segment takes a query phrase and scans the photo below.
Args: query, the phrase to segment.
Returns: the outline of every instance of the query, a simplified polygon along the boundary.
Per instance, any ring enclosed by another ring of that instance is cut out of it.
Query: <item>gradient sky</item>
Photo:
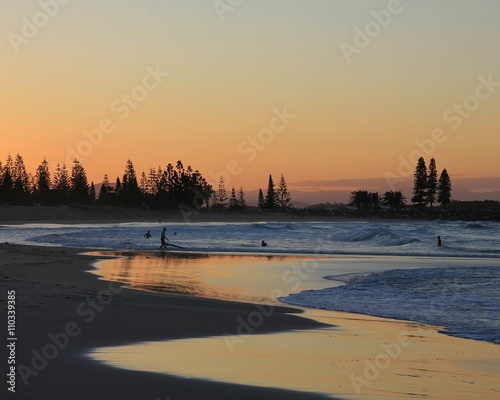
[[[500,2],[496,0],[393,0],[389,1],[347,0],[104,0],[51,0],[31,1],[3,0],[1,5],[0,76],[0,159],[3,163],[8,154],[20,153],[31,173],[45,156],[52,166],[72,159],[75,150],[92,181],[100,182],[105,172],[112,180],[122,175],[127,159],[132,159],[138,173],[179,160],[201,171],[210,181],[216,179],[223,170],[232,173],[228,185],[251,190],[266,186],[269,172],[277,179],[282,172],[291,188],[314,189],[337,188],[340,182],[371,180],[390,176],[395,179],[412,172],[421,147],[427,160],[434,156],[439,170],[447,168],[453,180],[500,177]],[[84,133],[111,122],[113,129],[90,143]],[[295,115],[283,126],[274,118],[277,110]],[[159,83],[146,77],[155,68],[168,74]],[[123,94],[142,101],[125,103]],[[370,35],[363,38],[359,32],[367,30]],[[346,58],[346,48],[353,50]]]

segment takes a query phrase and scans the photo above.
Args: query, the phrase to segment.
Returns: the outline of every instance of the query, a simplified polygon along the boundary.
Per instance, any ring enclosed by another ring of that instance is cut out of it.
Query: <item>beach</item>
[[[500,355],[498,345],[448,336],[438,332],[439,327],[354,314],[272,305],[272,312],[266,313],[269,308],[257,308],[257,304],[182,295],[160,294],[124,288],[122,284],[103,280],[88,272],[94,263],[106,259],[106,254],[81,255],[82,249],[11,244],[1,244],[2,300],[6,305],[8,294],[15,292],[15,362],[17,369],[14,394],[4,383],[4,393],[14,399],[303,399],[340,398],[350,399],[415,398],[438,399],[497,398],[500,390],[498,360]],[[150,373],[154,361],[142,371],[114,367],[89,357],[90,353],[103,348],[166,341],[164,362],[158,370]],[[255,322],[257,309],[262,313],[262,323]],[[247,321],[250,332],[242,328],[241,321]]]
[[[302,399],[304,395],[291,392],[230,385],[115,369],[90,360],[86,355],[92,348],[153,340],[199,337],[235,332],[234,322],[238,316],[245,318],[253,309],[252,305],[197,298],[163,295],[121,289],[120,285],[103,281],[85,271],[89,269],[92,258],[79,255],[80,250],[0,244],[2,279],[2,301],[6,304],[8,291],[15,291],[16,323],[16,338],[15,358],[18,371],[16,378],[15,393],[9,392],[4,382],[2,396],[18,399],[162,399],[232,398],[253,399]],[[308,329],[321,325],[311,320],[300,318],[295,309],[284,307],[279,309],[258,332],[285,331],[291,329]],[[24,372],[21,377],[20,366]]]

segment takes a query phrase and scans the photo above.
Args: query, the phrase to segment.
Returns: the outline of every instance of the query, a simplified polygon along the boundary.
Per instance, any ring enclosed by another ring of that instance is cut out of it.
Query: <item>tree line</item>
[[[4,165],[0,161],[0,201],[12,203],[30,203],[63,204],[71,203],[88,204],[96,202],[101,204],[114,205],[142,205],[150,207],[165,207],[178,208],[181,204],[198,209],[207,203],[212,194],[212,188],[198,170],[193,170],[189,165],[186,169],[180,160],[174,165],[168,164],[164,170],[160,167],[150,169],[147,175],[143,171],[138,178],[132,161],[128,160],[122,178],[117,177],[113,185],[110,181],[108,176],[104,175],[103,182],[97,195],[94,183],[88,181],[86,170],[78,160],[74,160],[70,171],[65,164],[56,166],[53,176],[45,157],[36,170],[35,175],[29,174],[26,170],[22,156],[18,155],[13,159],[9,154]]]
[[[285,211],[292,210],[293,206],[291,202],[291,195],[289,191],[283,173],[281,176],[280,183],[276,189],[271,173],[269,176],[267,192],[265,198],[262,189],[259,189],[258,200],[258,208],[264,211]],[[238,192],[232,187],[230,196],[228,197],[224,178],[221,176],[219,180],[218,188],[213,192],[213,206],[218,209],[228,208],[232,210],[244,210],[248,208],[245,198],[245,193],[241,186]]]
[[[446,169],[443,169],[438,178],[437,169],[435,159],[431,158],[428,169],[423,157],[419,157],[414,174],[413,194],[411,200],[414,206],[420,207],[424,207],[428,205],[433,209],[434,204],[440,203],[444,210],[451,203],[451,180]],[[352,191],[349,200],[349,204],[360,209],[368,210],[372,208],[377,211],[381,206],[386,206],[394,210],[400,210],[406,206],[406,196],[400,191],[387,191],[382,196],[377,192],[370,192],[366,190]]]
[[[246,210],[248,206],[245,197],[245,192],[241,186],[237,192],[233,186],[228,197],[223,177],[220,177],[218,188],[214,189],[198,171],[189,166],[185,167],[180,160],[174,165],[169,163],[166,167],[150,168],[147,174],[143,172],[138,176],[131,160],[127,160],[122,177],[117,177],[112,182],[107,174],[105,174],[97,194],[94,182],[89,183],[84,166],[75,158],[70,170],[65,164],[58,164],[52,174],[45,157],[33,175],[27,172],[22,156],[18,154],[13,159],[9,153],[4,165],[0,162],[0,202],[27,204],[39,203],[56,205],[69,203],[135,206],[177,208],[183,205],[195,209],[212,206],[217,209]],[[267,194],[264,198],[261,188],[259,191],[259,208],[268,211],[284,211],[292,209],[290,193],[283,175],[277,188],[275,188],[272,176],[269,175]]]

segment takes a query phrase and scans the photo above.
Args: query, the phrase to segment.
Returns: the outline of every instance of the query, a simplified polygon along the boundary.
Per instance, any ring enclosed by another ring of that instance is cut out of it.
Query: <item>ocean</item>
[[[343,222],[173,223],[154,224],[146,223],[60,225],[56,224],[31,224],[0,227],[0,242],[57,246],[132,252],[170,254],[182,253],[228,255],[252,255],[260,257],[304,257],[322,260],[315,272],[323,282],[321,287],[316,283],[308,285],[308,279],[302,280],[299,290],[285,290],[279,298],[280,302],[306,307],[352,312],[437,325],[447,334],[500,344],[500,222],[423,221],[373,222],[341,221]],[[170,246],[167,251],[159,250],[159,236],[164,225],[171,243],[183,249]],[[265,281],[267,272],[261,268],[255,268],[255,272]],[[152,239],[145,239],[144,234],[149,230],[153,234]],[[437,235],[442,238],[443,246],[437,247]],[[266,241],[270,247],[261,247],[262,240]]]

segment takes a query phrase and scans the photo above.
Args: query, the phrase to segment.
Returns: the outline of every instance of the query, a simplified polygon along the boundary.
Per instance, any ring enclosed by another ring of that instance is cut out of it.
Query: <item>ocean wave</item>
[[[294,230],[299,229],[299,226],[295,224],[291,223],[282,223],[266,222],[264,223],[255,223],[251,224],[252,228],[270,230]]]
[[[357,231],[353,231],[335,234],[331,236],[332,240],[340,242],[371,242],[378,246],[397,246],[406,245],[412,243],[420,242],[420,239],[409,235],[402,234],[386,229],[369,228]]]
[[[468,222],[463,226],[468,229],[488,229],[489,227],[485,225],[478,222]]]
[[[381,317],[415,321],[445,327],[444,333],[452,335],[496,343],[500,343],[500,290],[500,267],[440,267],[438,268],[398,269],[368,274],[348,274],[327,276],[327,279],[342,282],[346,285],[319,290],[310,290],[280,298],[284,303],[308,307],[366,314]]]

